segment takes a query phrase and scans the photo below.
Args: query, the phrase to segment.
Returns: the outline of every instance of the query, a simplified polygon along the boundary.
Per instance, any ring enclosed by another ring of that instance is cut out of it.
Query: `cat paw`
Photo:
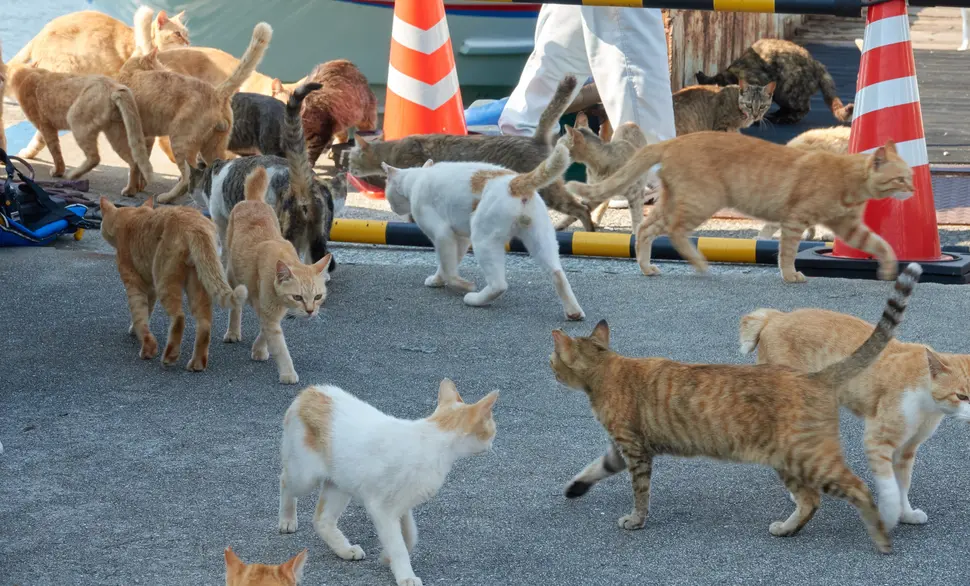
[[[292,373],[280,373],[279,378],[279,382],[282,384],[298,384],[299,380],[298,374],[294,372]]]
[[[270,356],[269,353],[268,348],[253,348],[251,355],[251,359],[255,361],[264,361],[268,360]]]
[[[130,323],[128,330],[128,334],[133,336],[134,334],[135,336],[135,331],[134,324],[132,323]]]
[[[435,273],[424,280],[424,285],[428,287],[437,288],[445,286],[445,280],[439,273]]]
[[[485,306],[488,302],[483,299],[482,296],[475,292],[470,292],[463,296],[463,300],[466,305],[478,307]]]
[[[900,518],[900,522],[907,524],[925,524],[928,520],[928,515],[920,509],[913,509],[909,511],[903,512]]]
[[[581,321],[585,319],[585,313],[580,309],[577,311],[579,312],[567,313],[566,314],[567,319],[571,321]]]
[[[285,519],[281,518],[278,525],[279,533],[284,534],[296,533],[298,526],[298,522],[295,516],[291,519]]]
[[[208,355],[199,357],[193,356],[186,366],[186,370],[190,372],[200,372],[204,371],[207,367]]]
[[[576,480],[567,485],[565,492],[565,498],[572,499],[578,498],[586,494],[592,486],[592,483],[586,482],[587,481]]]
[[[641,269],[642,273],[646,276],[657,276],[661,274],[661,270],[658,266],[650,264],[645,265],[641,265]]]
[[[645,526],[646,517],[635,512],[630,514],[625,515],[618,520],[618,526],[623,529],[632,531],[641,529]]]
[[[52,169],[49,175],[53,178],[59,178],[64,176],[65,172],[66,171],[62,168],[63,169]]]
[[[880,280],[895,280],[898,274],[898,267],[894,262],[892,265],[884,266],[880,266],[877,273]]]
[[[363,549],[358,545],[352,545],[344,551],[339,552],[335,552],[338,557],[348,561],[357,561],[365,559],[366,555]]]
[[[472,292],[476,290],[476,285],[472,282],[465,279],[458,277],[454,277],[448,284],[449,286],[462,291],[468,292]]]
[[[149,335],[143,339],[140,354],[140,359],[147,360],[154,358],[158,352],[158,346],[157,341],[153,336]]]
[[[769,527],[769,533],[774,536],[779,537],[785,537],[793,535],[794,531],[789,530],[785,528],[785,523],[781,521],[777,521],[771,523]]]
[[[224,343],[233,343],[242,341],[242,337],[241,332],[235,332],[227,331],[223,338]]]
[[[417,577],[412,577],[408,578],[397,579],[397,586],[423,586],[422,580]]]
[[[807,279],[803,273],[799,271],[795,271],[795,272],[788,276],[783,276],[784,281],[788,283],[803,283],[807,282]]]
[[[167,345],[163,353],[162,362],[164,366],[172,366],[176,364],[180,356],[180,352],[179,348]]]

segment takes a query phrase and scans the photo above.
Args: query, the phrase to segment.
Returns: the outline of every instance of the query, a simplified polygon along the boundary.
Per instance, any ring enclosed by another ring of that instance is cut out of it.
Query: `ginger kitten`
[[[586,467],[569,485],[565,495],[571,499],[585,494],[593,484],[628,467],[631,472],[635,503],[633,511],[619,519],[619,526],[630,531],[642,528],[647,518],[653,458],[660,455],[699,456],[764,465],[775,468],[797,507],[788,520],[771,523],[768,531],[775,536],[794,536],[812,517],[820,504],[820,492],[845,499],[859,510],[871,538],[882,553],[890,551],[890,539],[866,485],[845,463],[840,442],[838,406],[834,390],[864,372],[890,341],[922,271],[920,266],[912,262],[899,276],[877,327],[850,356],[817,372],[802,373],[788,367],[686,364],[662,358],[628,358],[609,349],[609,326],[601,320],[590,337],[571,338],[560,330],[553,331],[555,349],[549,361],[558,382],[587,393],[593,412],[613,441],[607,453]]]
[[[168,70],[158,62],[157,48],[145,55],[135,54],[123,65],[117,80],[131,89],[138,107],[146,139],[168,135],[181,176],[177,184],[168,192],[158,196],[159,202],[169,203],[187,192],[189,180],[188,165],[194,165],[200,155],[210,165],[218,158],[224,158],[228,147],[233,120],[231,98],[261,61],[272,36],[272,29],[267,23],[259,23],[254,27],[252,39],[238,66],[224,83],[214,87],[203,81]]]
[[[226,586],[295,586],[301,582],[307,554],[307,550],[305,549],[285,563],[278,565],[246,564],[228,547],[224,552],[226,571]]]
[[[212,316],[212,299],[220,306],[240,309],[247,296],[246,286],[230,287],[218,258],[215,226],[196,209],[185,207],[164,207],[154,210],[152,198],[137,207],[117,207],[103,196],[100,201],[102,216],[101,232],[106,241],[116,249],[117,267],[126,291],[132,320],[129,331],[141,341],[140,358],[152,359],[158,351],[157,341],[149,329],[150,316],[157,298],[171,320],[167,342],[162,358],[163,365],[170,366],[178,362],[185,323],[183,308],[183,290],[188,297],[190,311],[196,321],[196,333],[193,355],[186,367],[188,371],[201,371],[207,368]]]
[[[409,560],[419,537],[411,510],[436,495],[456,460],[489,450],[496,433],[493,408],[499,394],[495,390],[474,404],[465,404],[452,381],[444,378],[439,386],[437,407],[429,417],[417,420],[403,420],[385,414],[340,388],[330,385],[312,386],[302,391],[289,407],[284,417],[281,453],[282,467],[280,479],[279,526],[281,534],[297,531],[296,501],[319,487],[320,493],[314,516],[314,525],[317,533],[336,555],[347,561],[363,560],[366,554],[359,545],[352,544],[336,525],[352,498],[363,504],[376,529],[383,548],[382,561],[389,565],[398,586],[422,586],[422,580],[415,575]]]
[[[795,270],[794,259],[804,229],[816,224],[823,224],[851,246],[873,255],[879,260],[878,277],[888,280],[894,278],[898,270],[896,257],[891,247],[862,222],[862,213],[867,200],[889,198],[906,199],[913,193],[912,170],[898,154],[891,140],[871,154],[840,155],[822,151],[805,151],[739,134],[719,132],[697,132],[641,148],[629,162],[606,180],[593,185],[571,182],[566,185],[573,193],[588,200],[607,197],[629,187],[659,162],[661,187],[659,200],[637,231],[636,244],[637,259],[644,276],[660,275],[660,268],[650,263],[652,240],[666,232],[677,252],[699,272],[707,272],[707,261],[689,240],[690,233],[722,208],[730,207],[748,215],[771,222],[781,222],[782,234],[779,250],[779,263],[783,279],[789,283],[805,282],[805,275]]]
[[[100,162],[98,138],[103,131],[114,151],[130,166],[129,181],[121,193],[131,197],[151,181],[153,172],[137,107],[133,94],[128,88],[103,75],[80,75],[52,72],[37,67],[14,67],[8,83],[9,89],[16,97],[25,116],[38,131],[44,141],[34,141],[18,155],[24,158],[34,158],[45,143],[50,151],[53,163],[52,177],[65,176],[65,164],[60,147],[58,131],[70,130],[85,157],[84,162],[66,174],[68,179],[79,178],[96,167]]]
[[[283,238],[276,213],[264,200],[269,181],[266,170],[259,166],[246,179],[245,200],[235,205],[229,217],[225,244],[229,283],[246,285],[250,293],[249,302],[256,311],[260,324],[260,332],[252,345],[252,360],[265,361],[272,355],[277,363],[280,384],[296,384],[299,378],[295,370],[282,332],[281,321],[289,312],[307,318],[316,316],[327,295],[325,272],[332,258],[329,253],[312,265],[303,264],[294,246]],[[234,307],[230,314],[229,327],[224,338],[225,343],[242,341],[241,327],[242,307]]]
[[[931,437],[944,416],[951,415],[964,422],[970,422],[970,355],[937,353],[925,345],[892,340],[873,366],[862,375],[834,390],[839,404],[865,420],[864,444],[870,468],[875,478],[880,514],[888,531],[898,523],[921,524],[927,521],[926,513],[911,506],[908,496],[916,453],[922,443]],[[784,366],[807,372],[821,369],[849,355],[874,330],[872,325],[856,317],[822,309],[802,309],[787,313],[771,309],[759,309],[742,317],[740,324],[740,344],[743,355],[758,349],[758,363]]]

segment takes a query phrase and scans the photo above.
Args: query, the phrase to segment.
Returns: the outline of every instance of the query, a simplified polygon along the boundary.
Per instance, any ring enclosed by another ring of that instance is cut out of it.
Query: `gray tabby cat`
[[[495,164],[520,173],[528,173],[544,162],[551,155],[554,145],[554,136],[558,135],[559,120],[570,103],[577,84],[575,76],[567,76],[559,85],[550,103],[541,116],[533,137],[498,135],[470,135],[466,136],[441,134],[415,135],[397,140],[366,142],[357,134],[357,144],[348,154],[350,172],[359,177],[384,174],[382,163],[399,169],[421,167],[429,159],[435,162],[479,162]],[[567,191],[561,178],[537,191],[546,205],[570,217],[558,225],[556,229],[562,229],[579,219],[587,231],[595,231],[588,206]]]
[[[677,136],[700,131],[717,131],[736,132],[761,120],[771,107],[773,93],[776,86],[775,81],[762,86],[747,84],[741,79],[738,84],[721,87],[714,85],[701,85],[686,87],[673,94],[673,103]]]
[[[317,262],[329,252],[327,245],[335,211],[342,209],[347,190],[345,174],[339,174],[328,182],[316,179],[308,160],[301,119],[301,104],[306,95],[322,86],[317,83],[306,83],[297,88],[291,95],[285,107],[281,145],[286,158],[268,155],[237,158],[229,161],[218,160],[210,167],[190,168],[190,193],[198,204],[209,209],[225,252],[225,238],[229,215],[233,207],[244,198],[245,178],[257,165],[266,168],[270,181],[265,201],[275,208],[283,236],[292,243],[306,263]],[[334,270],[336,263],[332,261],[328,270]]]
[[[285,156],[281,143],[282,130],[285,108],[284,103],[272,97],[254,93],[239,92],[233,95],[231,103],[233,115],[233,123],[228,150],[241,155],[261,154],[281,157]]]

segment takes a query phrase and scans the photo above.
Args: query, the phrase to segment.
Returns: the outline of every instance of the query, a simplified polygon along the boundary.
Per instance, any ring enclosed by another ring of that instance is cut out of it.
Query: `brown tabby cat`
[[[658,173],[662,185],[659,200],[637,231],[637,259],[644,275],[659,275],[660,269],[650,263],[651,245],[654,238],[666,232],[677,252],[700,272],[707,272],[707,261],[687,237],[691,232],[720,209],[730,207],[748,215],[768,221],[781,223],[783,229],[778,260],[785,282],[805,282],[805,275],[795,270],[794,260],[803,230],[815,224],[825,225],[851,246],[874,255],[879,261],[878,275],[882,279],[894,279],[898,269],[896,257],[891,247],[861,222],[865,201],[890,197],[904,199],[913,192],[912,170],[898,154],[891,140],[871,154],[840,155],[819,151],[807,152],[740,134],[717,132],[698,132],[641,148],[629,162],[608,179],[594,185],[571,182],[566,187],[574,194],[587,200],[607,197],[624,189],[639,179],[656,164],[662,164]]]
[[[714,85],[700,85],[683,88],[673,94],[673,103],[677,136],[705,130],[714,131],[737,132],[761,120],[771,107],[772,97],[776,84],[773,80],[763,86],[748,84],[742,79],[738,83],[721,87]]]
[[[825,101],[836,118],[842,123],[852,119],[853,104],[844,105],[838,96],[833,78],[822,63],[814,59],[805,48],[785,39],[759,39],[725,70],[711,77],[699,72],[695,75],[698,83],[724,86],[738,83],[742,79],[748,83],[764,86],[772,82],[778,83],[772,99],[781,107],[775,112],[765,115],[768,121],[780,124],[795,124],[810,112],[811,96],[821,89]]]
[[[185,320],[182,304],[184,290],[188,297],[190,310],[196,321],[196,335],[193,354],[186,368],[190,371],[202,371],[207,367],[212,315],[212,297],[220,306],[240,309],[247,296],[246,286],[230,288],[218,256],[214,224],[193,207],[164,207],[154,211],[152,198],[139,207],[116,207],[103,196],[100,201],[102,216],[101,232],[105,240],[117,250],[116,259],[120,276],[126,290],[132,320],[129,333],[136,335],[141,342],[140,358],[152,359],[158,351],[157,341],[149,329],[150,316],[157,298],[171,319],[167,342],[162,358],[163,365],[170,366],[178,362]]]
[[[622,124],[614,130],[601,126],[601,135],[611,134],[611,139],[607,141],[598,136],[589,128],[587,115],[581,113],[576,117],[576,127],[566,126],[567,135],[559,141],[568,148],[571,159],[586,165],[588,182],[593,183],[604,180],[625,164],[637,150],[647,145],[647,138],[641,129],[633,121]],[[645,176],[632,183],[621,195],[629,202],[632,232],[635,233],[643,218],[643,208],[647,194]],[[598,224],[609,202],[598,198],[587,202],[591,207],[596,206],[593,217]]]
[[[123,65],[117,81],[129,87],[135,96],[146,137],[169,136],[175,158],[181,174],[179,181],[170,191],[158,197],[160,203],[168,203],[187,192],[189,180],[188,164],[195,165],[200,154],[209,166],[218,158],[225,158],[233,120],[231,98],[260,63],[272,36],[272,29],[267,23],[258,23],[254,29],[252,39],[239,64],[226,81],[214,87],[203,81],[168,70],[159,63],[157,48],[145,55],[136,54]]]
[[[70,130],[85,157],[84,163],[67,173],[67,179],[79,178],[100,164],[98,137],[103,131],[114,151],[130,166],[129,181],[121,194],[131,196],[138,192],[140,183],[149,184],[153,172],[146,145],[140,117],[131,90],[104,75],[81,75],[53,72],[33,67],[14,66],[8,83],[26,117],[42,136],[50,151],[53,163],[52,177],[65,176],[65,163],[60,149],[58,131]],[[33,158],[38,152],[29,148],[18,153],[22,158]],[[141,179],[133,183],[132,178]]]
[[[908,496],[916,452],[922,443],[931,437],[944,416],[951,415],[964,422],[970,422],[970,354],[938,354],[925,345],[892,340],[873,366],[863,375],[835,389],[839,404],[865,420],[864,446],[876,484],[880,514],[888,531],[898,523],[921,524],[927,521],[926,513],[911,506]],[[740,325],[741,352],[746,354],[758,349],[758,363],[787,366],[804,372],[816,371],[845,358],[872,333],[872,325],[854,316],[818,309],[802,309],[788,313],[770,309],[759,309],[742,317]]]
[[[302,111],[302,118],[310,165],[314,166],[322,153],[331,147],[335,138],[339,144],[349,141],[347,131],[351,128],[362,130],[374,130],[377,126],[377,100],[364,74],[349,60],[339,59],[317,65],[306,79],[322,85],[322,89],[313,92],[306,97]],[[277,79],[274,83],[273,95],[285,103],[295,87],[285,88]]]
[[[230,548],[225,549],[226,586],[295,586],[301,582],[307,554],[306,549],[281,565],[245,564]]]
[[[316,316],[327,295],[325,272],[332,258],[329,253],[313,265],[303,265],[293,245],[283,238],[276,213],[264,200],[269,181],[266,170],[260,166],[248,175],[245,188],[246,199],[233,207],[229,217],[226,239],[228,274],[229,282],[245,284],[252,293],[248,300],[259,316],[260,332],[254,342],[251,355],[253,360],[266,361],[272,353],[278,366],[280,383],[296,384],[299,380],[283,336],[281,321],[287,313],[293,312],[307,318]],[[228,342],[241,341],[242,307],[235,307],[231,310],[229,327],[223,341]]]
[[[594,414],[613,440],[607,453],[586,467],[566,488],[567,498],[583,496],[595,482],[630,467],[635,503],[633,511],[619,519],[619,526],[628,530],[642,529],[647,517],[653,458],[660,455],[698,456],[771,466],[778,472],[797,507],[788,520],[772,522],[768,530],[775,536],[794,536],[812,517],[820,504],[820,492],[845,499],[859,510],[870,536],[881,552],[890,552],[890,539],[867,487],[845,463],[839,433],[839,418],[835,389],[862,373],[879,355],[891,339],[921,273],[921,266],[912,262],[900,276],[876,329],[851,356],[818,372],[803,373],[781,366],[701,365],[685,364],[662,358],[627,358],[609,349],[609,326],[602,320],[588,337],[571,338],[560,330],[553,331],[555,349],[549,361],[558,382],[587,393]]]

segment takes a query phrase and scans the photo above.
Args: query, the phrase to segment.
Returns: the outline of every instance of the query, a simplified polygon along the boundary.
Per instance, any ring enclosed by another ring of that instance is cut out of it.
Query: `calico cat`
[[[554,349],[549,362],[558,382],[587,393],[593,413],[606,430],[612,442],[606,454],[590,464],[572,480],[565,491],[568,498],[583,496],[595,483],[628,467],[632,475],[634,510],[618,520],[619,527],[630,531],[643,528],[648,512],[653,459],[658,456],[709,457],[729,461],[766,465],[776,470],[797,507],[787,520],[770,523],[769,532],[775,536],[792,536],[808,523],[820,505],[820,492],[844,499],[859,510],[871,538],[881,552],[888,553],[892,543],[867,486],[845,463],[840,438],[838,406],[834,390],[858,376],[875,361],[891,339],[923,269],[913,262],[901,273],[877,327],[850,356],[819,371],[805,374],[783,366],[758,366],[685,364],[662,358],[627,358],[610,349],[610,329],[602,320],[588,337],[571,338],[560,330],[553,331]]]
[[[247,564],[242,561],[231,548],[225,548],[226,586],[295,586],[301,582],[307,555],[307,550],[305,549],[285,563],[279,565]]]
[[[310,319],[316,316],[325,300],[327,291],[324,273],[331,260],[329,253],[312,265],[303,264],[292,244],[283,238],[276,214],[264,200],[269,181],[266,170],[258,166],[246,179],[245,200],[235,205],[229,217],[224,249],[229,283],[245,285],[250,292],[249,302],[256,312],[260,323],[260,332],[253,343],[251,356],[253,360],[264,361],[273,355],[279,371],[279,383],[295,384],[299,381],[281,329],[281,320],[289,313]],[[242,307],[233,307],[224,341],[228,343],[241,341]]]
[[[226,81],[215,87],[203,81],[165,69],[159,62],[157,48],[145,55],[135,54],[123,65],[117,80],[130,88],[135,97],[146,137],[169,136],[181,176],[177,184],[168,192],[157,197],[160,203],[168,203],[183,195],[188,189],[188,167],[197,161],[199,154],[209,164],[224,156],[228,146],[233,119],[231,104],[232,96],[260,62],[272,37],[272,29],[267,23],[260,23],[255,26],[251,41],[238,67]],[[144,32],[139,28],[135,31],[141,36]]]
[[[865,420],[864,444],[870,467],[876,482],[880,515],[889,531],[898,523],[921,524],[927,521],[926,513],[911,506],[908,496],[916,452],[922,443],[931,437],[944,416],[951,415],[962,422],[970,422],[970,384],[970,355],[937,353],[927,346],[892,340],[873,366],[863,375],[834,390],[839,404]],[[758,349],[758,363],[786,366],[801,371],[817,371],[845,358],[873,331],[872,325],[854,316],[818,309],[802,309],[787,313],[771,309],[759,309],[741,318],[739,339],[742,355]]]
[[[149,329],[150,316],[157,298],[171,319],[167,343],[162,356],[163,365],[170,366],[178,362],[185,321],[183,309],[183,289],[187,295],[190,310],[196,321],[196,334],[193,354],[186,368],[190,371],[202,371],[207,367],[212,317],[212,299],[220,306],[239,311],[248,294],[245,286],[230,287],[218,258],[214,225],[197,210],[180,206],[155,209],[151,197],[139,207],[117,207],[103,196],[100,201],[102,217],[101,234],[115,250],[118,270],[126,291],[131,317],[129,332],[141,341],[140,358],[152,359],[158,351],[157,341]]]
[[[837,154],[847,154],[851,128],[847,126],[834,126],[836,127],[811,129],[800,134],[789,141],[786,146],[809,151],[815,150],[831,152]],[[756,237],[760,239],[771,239],[775,233],[779,231],[781,227],[779,223],[767,222]],[[802,240],[814,240],[816,236],[816,228],[814,225],[805,230]]]
[[[572,159],[586,166],[588,183],[595,183],[608,177],[629,160],[637,150],[647,144],[647,138],[641,129],[633,122],[622,123],[614,132],[601,126],[601,135],[611,134],[611,139],[604,140],[589,129],[587,117],[581,113],[576,117],[576,127],[566,126],[567,134],[559,141],[567,148]],[[647,178],[643,177],[633,183],[620,194],[628,200],[631,219],[631,229],[634,234],[643,219],[643,208],[647,195]],[[594,218],[598,224],[609,201],[596,199],[587,202],[591,207],[595,207]]]
[[[307,159],[300,115],[301,101],[320,84],[306,83],[291,95],[284,112],[281,147],[286,158],[271,156],[245,157],[226,161],[218,160],[210,166],[190,167],[189,189],[196,202],[208,209],[219,231],[221,241],[225,244],[225,232],[231,209],[244,198],[246,178],[257,167],[265,168],[270,177],[269,190],[266,200],[275,209],[284,237],[294,245],[306,263],[316,262],[328,254],[328,240],[335,214],[339,212],[346,200],[347,187],[346,174],[340,173],[330,181],[320,181],[315,177]],[[330,270],[334,269],[336,263],[331,263]]]
[[[438,493],[455,461],[489,450],[496,434],[493,409],[499,393],[495,390],[474,404],[465,404],[452,381],[444,378],[439,387],[437,407],[429,417],[417,420],[403,420],[387,415],[336,386],[320,385],[304,389],[291,404],[284,417],[281,453],[282,467],[280,478],[279,527],[281,534],[297,531],[297,500],[319,487],[320,493],[313,523],[318,534],[335,554],[347,561],[363,560],[366,554],[359,545],[352,545],[336,524],[352,498],[362,502],[375,527],[383,549],[382,560],[389,565],[398,586],[421,586],[422,580],[415,576],[409,560],[419,538],[412,510]]]
[[[132,196],[151,181],[153,172],[146,145],[141,121],[133,94],[128,88],[103,75],[80,75],[53,72],[33,67],[13,66],[8,88],[16,97],[25,116],[41,135],[49,150],[53,161],[52,177],[65,176],[65,164],[60,148],[58,130],[70,130],[85,158],[83,163],[66,174],[68,179],[77,179],[96,167],[100,161],[98,138],[103,131],[114,151],[130,166],[129,181],[121,194]],[[28,147],[18,154],[23,158],[34,158],[39,150]]]
[[[364,74],[349,60],[339,59],[317,65],[305,79],[322,85],[321,89],[310,94],[304,102],[302,113],[303,126],[307,144],[309,162],[312,167],[324,151],[330,148],[336,138],[337,143],[345,143],[349,140],[347,131],[351,128],[367,131],[377,129],[377,100]],[[292,90],[275,80],[272,95],[286,102]]]
[[[779,248],[779,264],[783,279],[792,283],[806,281],[804,275],[795,270],[794,261],[800,236],[807,227],[817,224],[825,225],[851,246],[874,255],[879,261],[878,277],[888,280],[894,278],[898,270],[896,257],[891,247],[861,221],[865,201],[890,197],[905,199],[913,193],[912,170],[898,154],[891,140],[871,154],[839,155],[821,151],[804,151],[739,134],[718,132],[698,132],[641,148],[629,162],[606,180],[591,186],[571,181],[567,187],[576,195],[589,200],[606,197],[622,190],[639,179],[656,164],[660,163],[661,192],[658,201],[638,230],[636,241],[638,263],[646,276],[659,275],[660,269],[650,263],[651,245],[655,237],[667,232],[674,248],[700,272],[707,271],[707,261],[688,238],[690,233],[720,209],[730,207],[750,216],[782,224],[782,236]]]
[[[424,281],[428,287],[450,286],[467,292],[463,301],[470,306],[486,306],[507,291],[505,276],[505,246],[513,238],[520,239],[531,256],[551,276],[568,320],[582,320],[585,315],[575,298],[559,260],[556,235],[546,207],[536,190],[558,179],[570,165],[567,147],[559,143],[547,160],[528,173],[521,174],[493,164],[456,162],[434,163],[430,160],[421,168],[399,169],[384,164],[388,179],[384,195],[394,213],[413,216],[415,222],[433,242],[438,258],[438,270]],[[486,287],[475,293],[475,284],[459,277],[457,268],[470,246],[474,248],[476,259],[487,281]]]
[[[715,85],[702,85],[686,87],[673,94],[673,100],[676,130],[677,136],[705,130],[714,131],[737,132],[761,120],[771,107],[772,97],[776,84],[773,80],[763,86],[748,84],[742,78],[738,83],[722,87]]]
[[[438,162],[478,162],[494,164],[521,173],[527,173],[539,166],[552,152],[554,136],[558,134],[558,122],[571,100],[572,94],[576,87],[576,78],[568,75],[559,85],[553,98],[540,118],[535,134],[531,137],[474,135],[462,136],[438,134],[409,136],[400,140],[367,142],[359,135],[355,136],[356,146],[348,152],[349,172],[359,177],[382,174],[382,164],[400,168],[421,167],[428,159]],[[561,230],[579,218],[585,231],[595,231],[588,206],[565,190],[563,180],[559,179],[539,190],[540,195],[548,207],[571,217],[556,225]]]
[[[170,18],[163,9],[155,17],[151,8],[143,6],[136,11],[135,22],[144,21],[149,28],[147,45],[137,46],[134,29],[104,13],[93,11],[81,11],[57,17],[51,21],[11,59],[8,65],[27,66],[35,65],[48,70],[81,75],[96,74],[114,77],[136,49],[147,51],[154,47],[161,51],[190,45],[189,33],[184,23],[184,11]]]
[[[847,123],[852,118],[853,104],[844,105],[838,96],[833,78],[822,63],[814,59],[806,49],[790,41],[779,39],[759,39],[725,70],[709,77],[702,72],[696,74],[697,83],[708,85],[715,84],[721,86],[736,84],[741,80],[753,85],[767,86],[771,81],[777,83],[772,99],[781,108],[764,116],[767,121],[780,124],[793,124],[799,122],[810,110],[810,98],[821,89],[826,103],[837,120]]]

